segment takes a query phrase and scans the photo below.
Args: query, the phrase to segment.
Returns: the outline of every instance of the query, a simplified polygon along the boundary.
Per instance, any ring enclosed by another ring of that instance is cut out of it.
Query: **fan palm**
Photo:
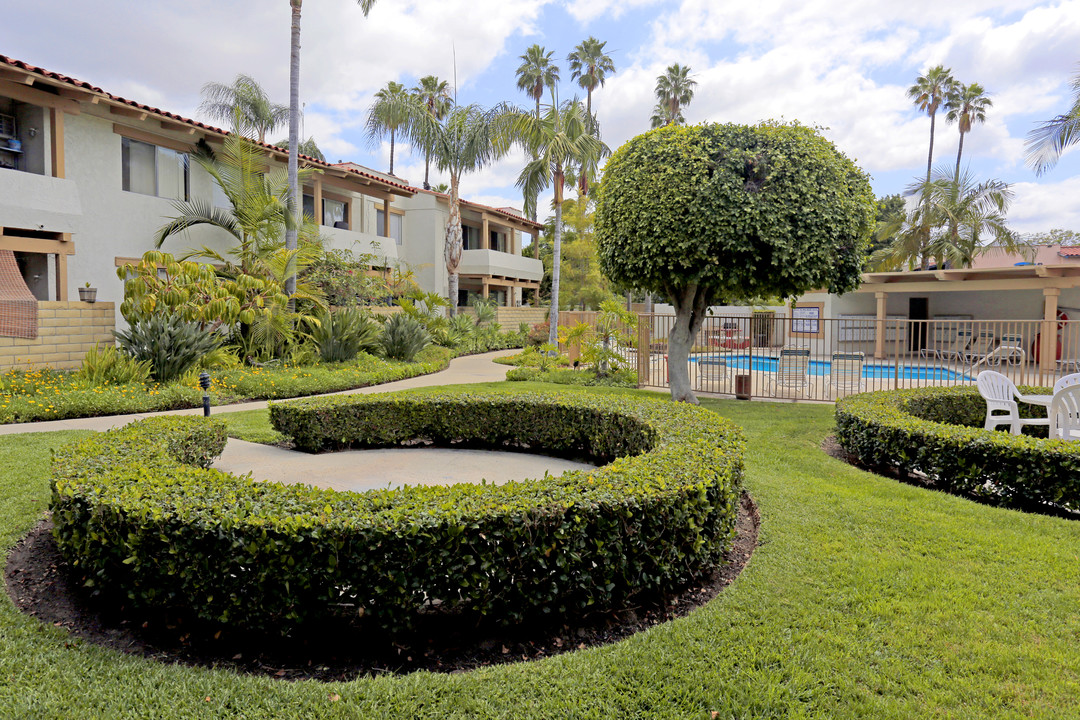
[[[966,85],[957,82],[950,90],[945,99],[945,106],[947,110],[946,118],[947,122],[957,122],[960,136],[954,178],[959,179],[963,147],[965,134],[971,131],[972,127],[975,123],[984,123],[986,119],[986,112],[993,104],[982,86],[976,82]]]
[[[675,63],[667,68],[664,74],[657,77],[655,93],[658,103],[652,118],[652,127],[670,124],[684,124],[685,120],[681,110],[692,101],[697,82],[690,77],[691,68]]]
[[[300,143],[300,112],[299,89],[300,54],[300,27],[302,4],[303,0],[289,0],[291,13],[290,52],[290,86],[288,164],[288,205],[293,216],[298,215],[302,206],[298,176],[298,158]],[[294,226],[286,229],[285,244],[286,249],[296,249],[298,245],[298,236]],[[376,0],[356,0],[363,13],[367,17]],[[290,293],[295,292],[296,276],[287,279],[286,290]]]
[[[559,105],[551,105],[541,117],[519,111],[512,114],[512,132],[517,142],[525,148],[533,158],[522,171],[517,182],[527,198],[536,198],[541,191],[549,187],[553,187],[555,216],[551,294],[551,308],[549,318],[549,342],[553,344],[557,341],[558,321],[563,199],[563,192],[566,181],[565,171],[570,166],[580,166],[593,158],[599,158],[608,150],[596,134],[594,124],[579,101],[575,99]]]
[[[449,217],[446,229],[444,258],[449,278],[448,291],[451,316],[456,312],[458,288],[458,267],[460,263],[463,243],[460,208],[460,181],[464,174],[478,171],[504,154],[509,146],[506,112],[501,106],[488,111],[474,104],[466,106],[452,106],[441,119],[414,104],[412,117],[406,126],[411,140],[420,147],[429,148],[431,159],[439,170],[449,174]]]
[[[552,62],[553,51],[546,51],[541,45],[535,44],[528,48],[524,54],[520,56],[522,63],[516,70],[517,88],[527,93],[536,102],[536,118],[540,117],[540,102],[546,89],[554,89],[559,81],[559,67]]]
[[[421,78],[419,84],[413,88],[413,92],[423,107],[437,120],[441,120],[453,103],[449,89],[449,82],[440,80],[437,76],[430,75]],[[424,189],[430,190],[429,175],[430,160],[431,154],[429,148],[425,147],[425,172],[423,184]]]
[[[315,141],[314,137],[310,137],[305,140],[301,141],[298,147],[299,154],[307,156],[326,163],[326,158]],[[288,140],[284,139],[273,144],[279,147],[288,147]]]
[[[571,73],[571,79],[578,81],[579,86],[587,92],[586,110],[587,114],[592,115],[591,100],[592,94],[595,89],[604,85],[608,74],[615,74],[615,66],[610,56],[604,53],[605,43],[591,36],[586,40],[581,42],[567,57]]]
[[[396,135],[410,120],[414,113],[417,100],[403,84],[389,80],[386,87],[375,93],[375,100],[369,109],[365,125],[366,136],[373,142],[380,140],[388,135],[390,140],[390,157],[389,174],[394,175],[394,156]]]
[[[1053,168],[1065,148],[1080,140],[1080,70],[1070,83],[1074,95],[1072,107],[1065,113],[1043,123],[1028,134],[1025,145],[1028,165],[1039,175]]]
[[[214,82],[205,83],[202,87],[203,100],[199,107],[200,112],[219,123],[233,123],[237,132],[264,144],[268,132],[286,123],[289,116],[288,106],[271,102],[263,89],[252,77],[238,73],[232,85]]]

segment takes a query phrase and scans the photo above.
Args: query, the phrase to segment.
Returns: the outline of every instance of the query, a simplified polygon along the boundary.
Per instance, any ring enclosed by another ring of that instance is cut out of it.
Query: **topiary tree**
[[[875,202],[866,174],[810,127],[768,121],[756,126],[722,124],[661,128],[633,138],[616,151],[607,164],[596,210],[596,232],[601,268],[616,283],[665,295],[676,308],[677,320],[669,337],[670,383],[673,400],[697,403],[689,383],[688,354],[710,305],[766,296],[790,297],[821,287],[840,294],[856,287],[874,224]]]

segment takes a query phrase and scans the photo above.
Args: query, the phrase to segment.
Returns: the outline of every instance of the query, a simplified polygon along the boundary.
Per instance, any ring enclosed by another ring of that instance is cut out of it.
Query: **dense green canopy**
[[[840,293],[856,288],[874,221],[874,196],[865,173],[811,128],[795,124],[764,123],[753,127],[727,124],[659,128],[632,139],[616,151],[606,166],[596,219],[600,258],[604,271],[615,281],[673,297],[691,282],[708,291],[707,302],[766,296],[790,297],[819,287]]]

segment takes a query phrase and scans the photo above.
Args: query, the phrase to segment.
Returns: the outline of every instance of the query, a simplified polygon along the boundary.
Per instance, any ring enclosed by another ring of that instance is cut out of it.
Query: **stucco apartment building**
[[[111,94],[90,84],[0,55],[0,370],[19,359],[62,366],[76,364],[90,344],[108,339],[124,290],[115,270],[153,248],[153,235],[175,212],[173,201],[198,198],[224,205],[224,196],[189,154],[200,141],[218,149],[228,131]],[[304,209],[319,221],[328,246],[376,256],[375,267],[409,266],[423,289],[446,295],[448,277],[442,257],[449,198],[409,186],[405,181],[350,163],[330,164],[301,155],[300,164],[315,170],[304,190]],[[524,235],[536,236],[541,226],[510,210],[463,202],[466,246],[459,271],[462,290],[491,297],[508,306],[520,305],[528,290],[537,290],[544,270],[539,260],[521,255]],[[177,253],[204,245],[223,251],[233,244],[231,237],[214,228],[198,227],[168,241],[162,249]],[[289,153],[281,148],[263,144],[268,167],[284,167]],[[77,289],[87,284],[99,289],[95,306],[77,302]],[[83,319],[95,321],[95,332],[78,331]],[[49,342],[48,334],[80,342]]]

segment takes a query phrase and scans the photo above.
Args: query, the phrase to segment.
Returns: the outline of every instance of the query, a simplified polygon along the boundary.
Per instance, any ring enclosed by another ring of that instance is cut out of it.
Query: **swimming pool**
[[[779,362],[778,358],[767,356],[725,355],[719,357],[715,356],[695,357],[691,358],[691,362],[713,363],[722,363],[733,369],[777,373]],[[973,381],[971,377],[941,366],[899,365],[899,378],[907,380],[967,381]],[[897,367],[890,363],[865,363],[862,369],[862,377],[867,378],[897,378]],[[808,374],[815,376],[823,376],[831,373],[831,365],[830,361],[809,360]]]

